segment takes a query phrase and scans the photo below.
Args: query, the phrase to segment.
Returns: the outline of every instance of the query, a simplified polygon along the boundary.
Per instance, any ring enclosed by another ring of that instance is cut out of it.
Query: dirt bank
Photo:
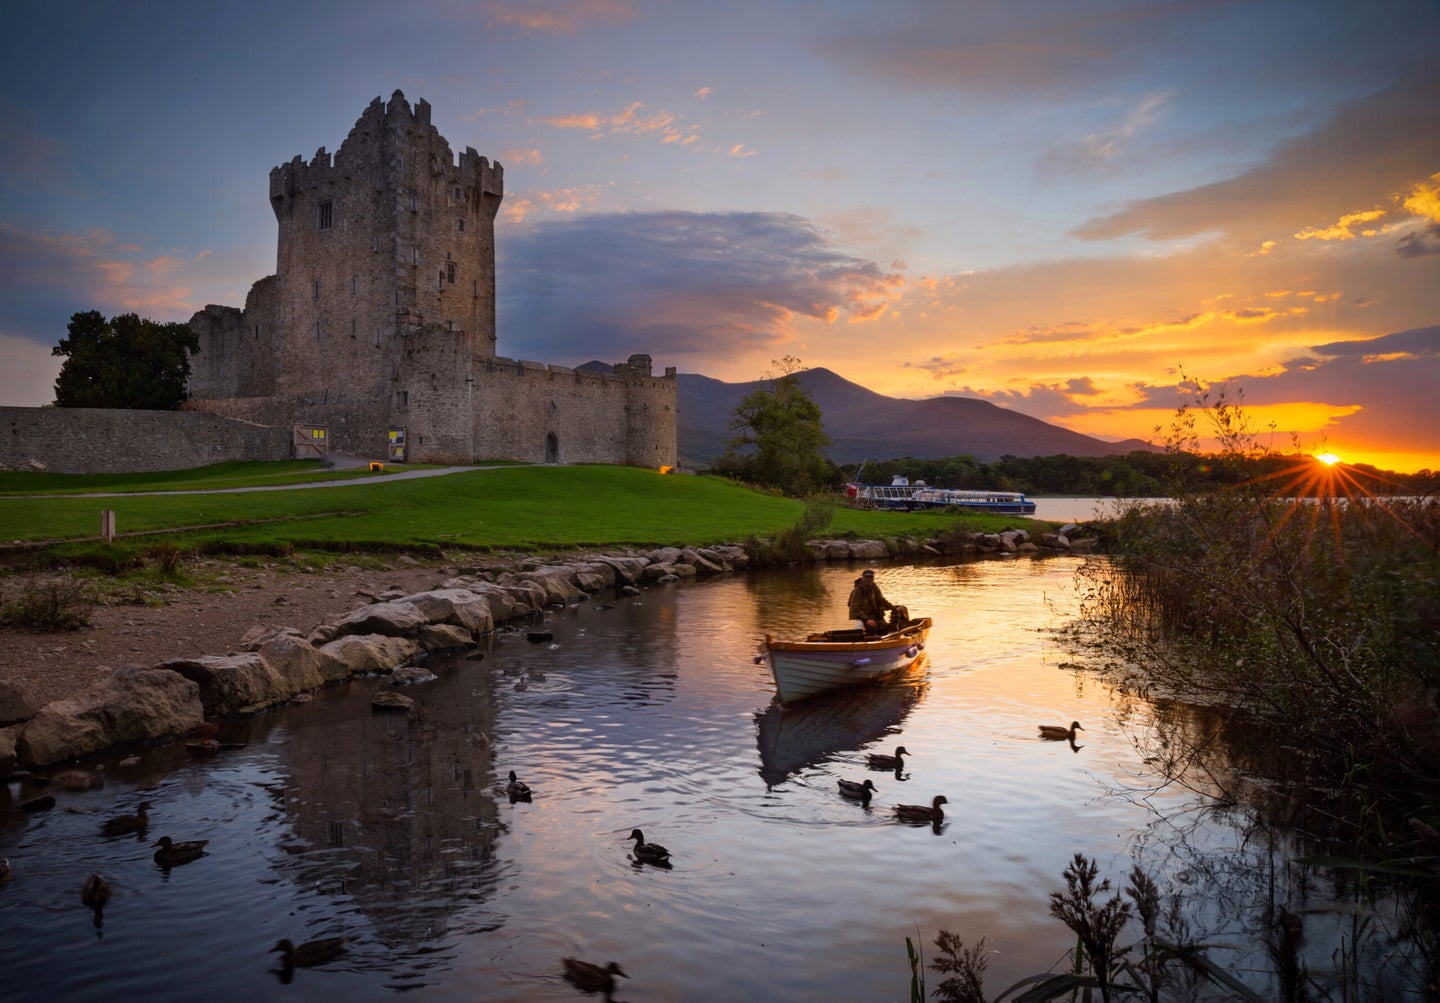
[[[89,612],[90,626],[73,632],[38,633],[9,629],[0,630],[0,680],[20,686],[36,707],[81,691],[108,671],[126,664],[152,665],[168,658],[229,653],[255,625],[288,626],[303,630],[369,602],[383,592],[396,588],[411,593],[427,589],[456,574],[459,566],[454,560],[418,560],[407,556],[378,558],[368,555],[360,561],[337,560],[318,570],[280,559],[261,563],[196,558],[182,567],[187,584],[145,582],[140,584],[82,578],[99,601]],[[9,579],[6,588],[17,588],[18,581]]]

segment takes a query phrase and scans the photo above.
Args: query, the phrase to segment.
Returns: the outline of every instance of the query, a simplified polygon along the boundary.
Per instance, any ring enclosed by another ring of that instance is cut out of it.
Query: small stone
[[[372,697],[372,709],[378,711],[394,711],[405,712],[410,710],[413,705],[413,700],[409,697],[392,690],[383,690]]]

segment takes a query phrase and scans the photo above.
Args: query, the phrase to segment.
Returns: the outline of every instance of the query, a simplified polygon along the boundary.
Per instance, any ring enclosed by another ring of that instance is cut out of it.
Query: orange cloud
[[[1319,240],[1326,241],[1355,239],[1357,235],[1352,228],[1379,219],[1386,215],[1386,209],[1373,209],[1344,215],[1335,223],[1328,227],[1318,229],[1310,227],[1293,235],[1298,240]],[[1374,228],[1362,229],[1359,235],[1368,237],[1377,235],[1380,231]]]
[[[1402,204],[1404,208],[1415,215],[1440,223],[1440,173],[1435,173],[1426,181],[1418,183],[1404,200]]]
[[[572,214],[596,203],[599,196],[599,186],[579,186],[547,191],[537,191],[507,199],[502,214],[507,221],[517,224],[522,223],[532,214],[541,211],[556,214]]]
[[[698,126],[683,124],[678,115],[662,110],[646,113],[644,102],[634,102],[614,114],[590,112],[541,117],[529,121],[562,129],[584,129],[597,137],[622,135],[643,136],[658,135],[662,143],[692,144],[698,133]]]
[[[502,162],[512,166],[526,165],[535,166],[542,166],[545,158],[539,149],[532,147],[523,149],[515,148],[508,148],[502,155]]]
[[[78,234],[30,233],[0,222],[0,259],[9,272],[35,289],[63,291],[68,299],[86,303],[106,313],[135,312],[163,320],[186,318],[196,307],[189,302],[192,286],[174,282],[210,256],[208,251],[199,252],[192,261],[177,254],[165,254],[138,261],[122,256],[141,252],[141,248],[131,244],[118,244],[114,235],[101,229]]]

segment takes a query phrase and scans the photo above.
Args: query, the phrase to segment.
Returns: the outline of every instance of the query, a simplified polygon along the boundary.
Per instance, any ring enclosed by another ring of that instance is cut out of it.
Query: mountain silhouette
[[[1100,457],[1156,448],[1136,438],[1108,443],[975,398],[939,397],[916,400],[893,398],[871,391],[823,367],[802,371],[799,379],[822,411],[824,427],[832,442],[826,453],[833,462],[844,463],[911,457],[933,459],[965,454],[987,464],[1008,456],[1025,457],[1059,455]],[[682,466],[705,467],[725,452],[725,442],[735,434],[727,427],[740,400],[769,381],[728,383],[698,374],[677,374],[678,448]],[[613,367],[592,361],[578,368],[593,371],[611,371]]]

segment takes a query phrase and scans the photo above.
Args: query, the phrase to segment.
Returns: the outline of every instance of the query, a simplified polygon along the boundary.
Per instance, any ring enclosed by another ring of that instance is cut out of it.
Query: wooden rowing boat
[[[926,617],[908,621],[904,626],[882,635],[868,635],[858,629],[834,630],[812,633],[802,640],[779,640],[767,633],[756,661],[768,660],[781,702],[788,704],[814,694],[842,687],[883,679],[907,668],[922,656],[932,619]]]

